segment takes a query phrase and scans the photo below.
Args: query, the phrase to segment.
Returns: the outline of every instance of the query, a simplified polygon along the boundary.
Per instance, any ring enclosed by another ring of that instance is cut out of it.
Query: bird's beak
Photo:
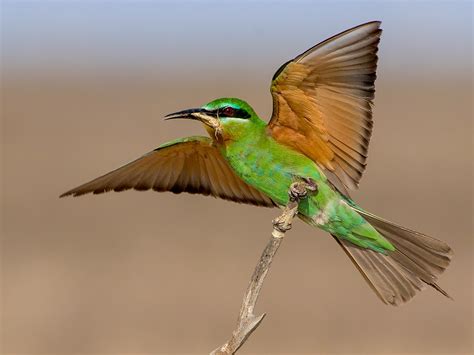
[[[187,119],[198,120],[207,126],[211,128],[215,136],[217,137],[222,134],[223,130],[222,125],[215,112],[207,110],[203,108],[196,108],[192,109],[189,109],[169,114],[165,116],[165,120],[176,119]]]
[[[201,120],[202,122],[202,117],[205,116],[210,116],[210,111],[206,110],[202,108],[192,108],[194,109],[189,109],[169,114],[165,116],[165,120],[178,119],[186,119]]]

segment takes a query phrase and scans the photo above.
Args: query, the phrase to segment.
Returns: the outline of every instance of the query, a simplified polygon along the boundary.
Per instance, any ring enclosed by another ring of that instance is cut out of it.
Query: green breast
[[[336,197],[335,193],[327,183],[327,179],[312,160],[297,152],[278,143],[266,134],[264,129],[248,134],[237,141],[233,141],[221,148],[222,153],[235,171],[244,181],[263,192],[279,205],[286,205],[288,201],[288,190],[290,185],[300,177],[312,178],[317,182],[319,190],[317,195],[313,198],[304,200],[300,205],[300,212],[308,216],[312,216],[319,210],[319,206],[325,205],[330,198]]]
[[[352,209],[341,196],[327,181],[325,176],[314,162],[305,156],[276,142],[262,130],[259,134],[257,131],[247,135],[243,138],[221,147],[221,152],[234,170],[244,181],[266,194],[276,203],[283,206],[288,203],[288,190],[291,184],[296,181],[298,177],[312,178],[317,184],[319,190],[314,195],[301,201],[298,209],[300,214],[308,218],[303,218],[307,223],[311,224],[362,247],[384,252],[393,248],[364,218]]]

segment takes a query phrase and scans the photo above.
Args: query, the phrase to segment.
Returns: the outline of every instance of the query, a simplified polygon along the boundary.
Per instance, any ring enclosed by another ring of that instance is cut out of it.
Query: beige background
[[[203,104],[218,96],[237,96],[248,100],[264,118],[270,115],[269,79],[280,64],[321,39],[368,19],[381,18],[384,22],[375,113],[375,127],[368,168],[356,197],[362,206],[396,222],[446,240],[455,249],[455,259],[439,283],[453,296],[454,302],[429,289],[401,308],[392,308],[381,304],[331,237],[298,222],[285,240],[264,287],[257,311],[269,314],[241,353],[470,353],[472,349],[472,72],[472,27],[469,3],[419,3],[409,14],[403,3],[319,5],[299,2],[297,7],[250,5],[227,7],[208,4],[211,15],[195,3],[185,3],[181,9],[159,3],[110,7],[105,1],[96,9],[93,1],[70,9],[63,5],[12,2],[3,5],[2,91],[3,155],[1,319],[1,348],[4,353],[207,353],[225,340],[232,330],[247,281],[271,231],[271,220],[279,211],[234,204],[201,196],[127,192],[58,200],[60,193],[139,156],[163,142],[181,136],[205,133],[198,124],[191,122],[165,122],[161,119],[166,113]],[[228,26],[219,31],[200,24],[216,18],[216,25],[246,19],[248,26]],[[316,23],[296,26],[297,15],[306,16],[310,12]],[[271,33],[268,26],[289,17],[294,21]],[[155,16],[181,25],[173,27],[153,20]],[[279,42],[275,35],[296,39]],[[129,10],[135,22],[129,24]]]

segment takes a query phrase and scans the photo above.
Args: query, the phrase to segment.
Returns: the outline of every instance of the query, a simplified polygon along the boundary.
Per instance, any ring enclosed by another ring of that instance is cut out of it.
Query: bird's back
[[[298,178],[312,178],[318,186],[318,192],[300,202],[299,211],[305,221],[333,234],[342,239],[346,239],[357,245],[379,251],[390,250],[392,247],[362,216],[349,206],[339,192],[330,184],[322,171],[317,164],[307,157],[289,147],[282,145],[266,134],[264,128],[254,130],[238,140],[228,142],[221,150],[225,158],[237,174],[247,183],[268,196],[278,205],[283,206],[288,203],[288,187]]]

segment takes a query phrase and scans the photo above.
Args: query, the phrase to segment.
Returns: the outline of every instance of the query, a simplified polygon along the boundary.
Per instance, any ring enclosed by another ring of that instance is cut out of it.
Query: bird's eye
[[[229,106],[228,106],[224,108],[223,107],[222,114],[225,116],[229,117],[233,117],[235,114],[236,110],[233,108]]]

